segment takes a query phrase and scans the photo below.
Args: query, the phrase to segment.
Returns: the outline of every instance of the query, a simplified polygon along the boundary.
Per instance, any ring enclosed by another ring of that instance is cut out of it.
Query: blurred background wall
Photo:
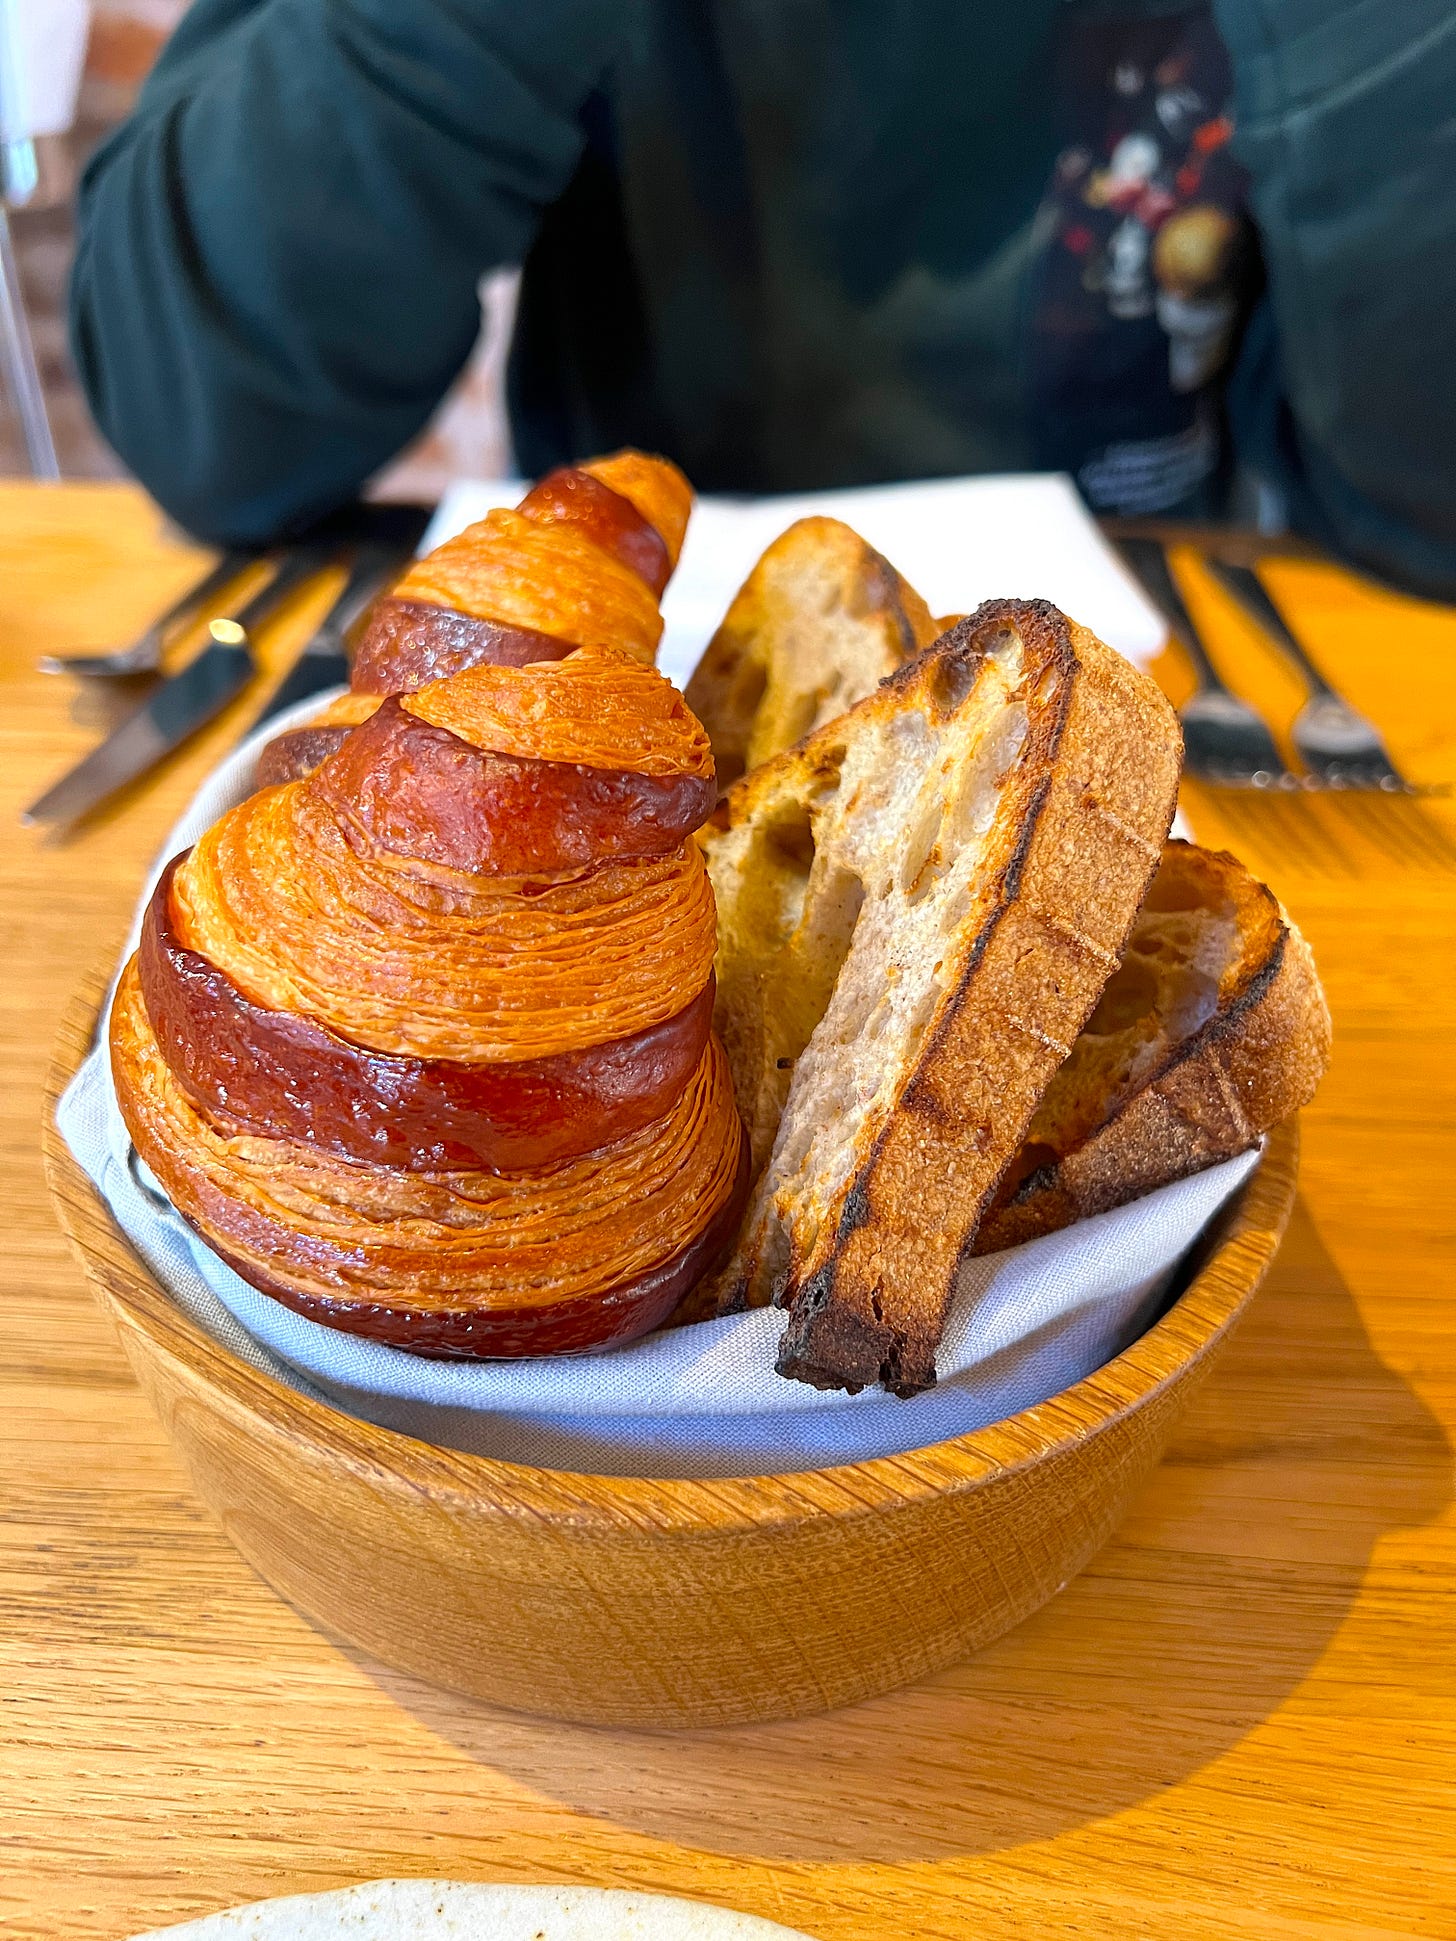
[[[484,328],[470,363],[421,439],[380,478],[375,488],[382,496],[434,498],[451,476],[495,477],[512,469],[501,398],[501,378],[514,304],[514,276],[490,278],[482,292]],[[19,210],[12,217],[18,262],[60,464],[66,477],[116,477],[123,469],[93,428],[71,368],[66,342],[65,295],[73,245],[70,196],[54,206]],[[186,0],[95,0],[77,123],[65,142],[73,176],[105,133],[123,119],[165,39],[185,10]],[[11,402],[0,390],[0,475],[25,473],[25,456]]]

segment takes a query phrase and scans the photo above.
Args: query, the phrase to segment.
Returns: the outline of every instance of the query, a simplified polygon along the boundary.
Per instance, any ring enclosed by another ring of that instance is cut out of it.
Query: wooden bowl
[[[637,1480],[538,1470],[436,1448],[315,1403],[241,1363],[188,1320],[141,1265],[46,1114],[48,1176],[59,1217],[99,1298],[117,1322],[129,1361],[205,1499],[240,1552],[276,1590],[327,1629],[402,1671],[505,1706],[567,1720],[648,1727],[701,1725],[797,1716],[882,1693],[961,1659],[1038,1609],[1103,1546],[1268,1268],[1293,1205],[1299,1141],[1293,1122],[1277,1130],[1195,1277],[1167,1314],[1124,1354],[1062,1394],[994,1426],[914,1453],[821,1471],[727,1481]],[[51,1074],[51,1104],[90,1044],[102,982],[93,980],[70,1007]]]

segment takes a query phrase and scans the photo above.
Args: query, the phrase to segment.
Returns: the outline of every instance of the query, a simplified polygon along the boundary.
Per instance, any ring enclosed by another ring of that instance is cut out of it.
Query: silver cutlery
[[[1184,736],[1186,769],[1201,779],[1223,787],[1262,790],[1292,790],[1301,786],[1300,780],[1285,766],[1269,729],[1257,712],[1228,688],[1215,669],[1172,576],[1162,543],[1154,539],[1123,537],[1116,542],[1127,563],[1164,618],[1192,664],[1199,685],[1179,710]]]
[[[125,679],[159,671],[165,644],[186,618],[199,617],[202,609],[221,596],[228,586],[261,556],[256,553],[230,549],[195,584],[190,587],[129,646],[102,654],[43,655],[37,663],[43,673],[80,675],[90,678]]]
[[[256,668],[250,635],[328,562],[329,553],[311,546],[286,553],[273,579],[230,618],[212,620],[208,644],[187,667],[164,681],[107,738],[21,814],[25,823],[47,822],[59,830],[70,826],[126,784],[148,771],[224,708],[250,682]]]
[[[1291,740],[1302,761],[1322,786],[1334,789],[1377,790],[1398,795],[1416,792],[1393,765],[1377,730],[1333,689],[1289,627],[1254,569],[1206,556],[1203,564],[1253,621],[1293,659],[1311,688],[1310,697],[1291,724]]]

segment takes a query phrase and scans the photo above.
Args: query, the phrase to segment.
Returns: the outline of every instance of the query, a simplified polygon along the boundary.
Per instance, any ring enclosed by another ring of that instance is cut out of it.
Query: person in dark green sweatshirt
[[[271,539],[343,504],[420,429],[471,352],[484,273],[523,266],[507,396],[523,473],[628,443],[669,453],[701,489],[754,493],[1002,469],[1065,468],[1095,509],[1217,513],[1234,491],[1374,572],[1456,597],[1456,15],[1446,0],[1214,0],[1211,6],[1030,0],[996,6],[964,0],[195,0],[125,123],[94,156],[83,183],[71,308],[74,353],[99,424],[126,462],[181,524],[216,541]]]

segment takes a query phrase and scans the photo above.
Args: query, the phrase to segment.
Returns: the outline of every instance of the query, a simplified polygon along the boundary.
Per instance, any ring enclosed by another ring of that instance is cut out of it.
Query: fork
[[[1184,733],[1185,769],[1203,780],[1222,787],[1263,790],[1294,790],[1301,782],[1283,763],[1269,728],[1253,708],[1233,693],[1219,677],[1176,585],[1161,541],[1125,536],[1116,542],[1132,571],[1164,617],[1194,667],[1198,687],[1178,712]]]
[[[50,674],[64,673],[92,678],[125,679],[160,671],[164,648],[175,627],[221,593],[261,555],[240,550],[228,550],[202,578],[191,586],[128,647],[100,654],[45,655],[38,660],[39,671]]]
[[[1334,789],[1378,790],[1393,794],[1417,793],[1391,762],[1378,731],[1330,686],[1301,643],[1297,640],[1254,569],[1205,556],[1203,564],[1253,621],[1286,652],[1302,672],[1312,692],[1291,726],[1291,740],[1303,763],[1324,787]]]

